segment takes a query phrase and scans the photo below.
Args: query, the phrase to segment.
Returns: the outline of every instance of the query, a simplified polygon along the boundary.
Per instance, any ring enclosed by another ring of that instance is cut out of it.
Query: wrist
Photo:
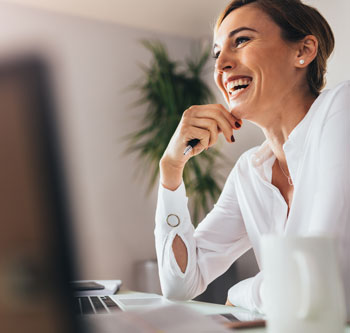
[[[167,189],[174,191],[181,185],[182,181],[182,177],[183,173],[184,165],[178,164],[171,161],[166,157],[162,157],[159,164],[160,170],[160,181],[163,186]]]

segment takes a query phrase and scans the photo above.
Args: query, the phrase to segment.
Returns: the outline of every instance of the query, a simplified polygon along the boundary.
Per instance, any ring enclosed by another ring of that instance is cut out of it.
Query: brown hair
[[[329,25],[323,16],[314,8],[304,4],[299,0],[233,0],[225,9],[221,14],[217,20],[215,28],[215,33],[225,18],[234,10],[248,4],[252,4],[256,7],[264,11],[282,30],[282,38],[287,41],[292,42],[296,42],[301,40],[308,35],[314,35],[318,41],[318,50],[317,55],[313,61],[309,64],[306,77],[311,93],[318,96],[325,83],[325,77],[327,61],[334,48],[334,35]]]

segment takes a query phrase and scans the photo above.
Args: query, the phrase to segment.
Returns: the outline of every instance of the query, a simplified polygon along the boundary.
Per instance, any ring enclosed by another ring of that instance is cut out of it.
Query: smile
[[[244,77],[246,78],[241,78],[233,80],[231,80],[226,84],[226,88],[229,95],[230,99],[236,97],[248,87],[252,81],[252,79],[250,78]]]

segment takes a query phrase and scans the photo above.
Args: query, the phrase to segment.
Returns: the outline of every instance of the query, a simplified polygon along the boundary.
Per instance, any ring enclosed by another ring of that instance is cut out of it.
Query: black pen
[[[198,139],[190,139],[192,140],[188,141],[187,146],[184,151],[184,155],[186,155],[192,151],[192,149],[201,141]]]

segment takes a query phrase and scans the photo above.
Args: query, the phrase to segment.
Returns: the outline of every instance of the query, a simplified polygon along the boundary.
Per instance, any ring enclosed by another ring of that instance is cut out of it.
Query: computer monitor
[[[69,229],[70,223],[68,207],[65,198],[65,185],[55,123],[55,115],[51,96],[49,74],[44,61],[38,56],[23,56],[0,59],[0,324],[2,332],[29,332],[44,333],[80,332],[80,328],[73,313],[69,281],[73,280],[72,261],[69,237]]]

